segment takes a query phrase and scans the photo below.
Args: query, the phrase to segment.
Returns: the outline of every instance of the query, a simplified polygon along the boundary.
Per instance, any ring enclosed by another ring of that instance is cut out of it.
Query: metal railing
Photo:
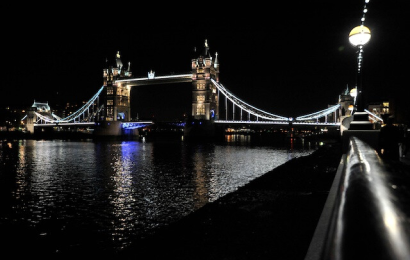
[[[348,152],[343,155],[323,211],[306,256],[304,260],[312,260],[335,259],[339,260],[364,259],[410,259],[410,249],[409,194],[405,179],[410,176],[401,176],[390,166],[379,157],[376,151],[367,144],[356,137],[351,137]],[[405,190],[400,192],[399,189]]]

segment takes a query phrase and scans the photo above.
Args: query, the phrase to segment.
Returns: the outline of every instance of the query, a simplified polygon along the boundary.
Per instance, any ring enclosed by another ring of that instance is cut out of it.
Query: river
[[[308,155],[317,149],[316,144],[302,142],[283,145],[254,143],[249,135],[227,136],[223,142],[193,143],[180,140],[131,141],[55,140],[26,140],[2,141],[0,153],[0,230],[7,239],[9,248],[33,248],[39,252],[49,253],[62,252],[75,248],[87,247],[96,250],[112,250],[117,251],[133,245],[133,240],[149,235],[159,228],[182,218],[190,213],[230,192],[293,158]]]

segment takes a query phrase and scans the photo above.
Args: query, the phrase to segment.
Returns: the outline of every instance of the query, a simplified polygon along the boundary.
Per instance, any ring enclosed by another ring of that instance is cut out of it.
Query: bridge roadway
[[[318,126],[331,126],[336,127],[340,126],[340,122],[312,122],[278,121],[261,121],[229,120],[215,120],[214,123],[217,124],[235,124],[239,125],[240,124],[263,125],[288,125],[290,124],[295,125]],[[57,123],[35,124],[33,126],[49,127],[60,126],[93,126],[97,124],[96,122],[76,122],[72,123],[64,122],[59,122]],[[125,121],[120,123],[124,125],[137,124],[155,124],[155,121],[135,121],[125,122]]]
[[[117,83],[126,83],[127,86],[138,86],[149,85],[162,84],[177,83],[192,82],[192,78],[193,74],[191,73],[189,74],[180,74],[176,75],[160,76],[150,77],[136,78],[120,80],[116,80]]]
[[[253,121],[233,120],[215,120],[214,122],[217,124],[242,124],[263,125],[287,125],[291,124],[294,125],[315,126],[323,126],[336,127],[341,126],[339,122],[332,123],[326,122],[305,122],[285,121]]]
[[[250,125],[273,126],[290,126],[288,125],[297,126],[317,126],[335,128],[339,127],[341,123],[311,122],[300,122],[278,121],[254,121],[232,120],[216,120],[213,122],[217,125]],[[52,127],[94,127],[98,125],[98,122],[77,122],[71,123],[60,122],[56,123],[34,124],[35,127],[47,128]],[[155,125],[155,122],[151,121],[132,121],[128,122],[121,122],[121,128],[126,129],[133,129],[142,128],[151,125]],[[179,126],[185,126],[185,121],[184,123],[178,122],[174,122],[174,124],[178,123]]]
[[[48,123],[38,124],[34,124],[34,127],[48,127],[65,126],[78,126],[78,127],[82,126],[86,127],[87,126],[93,126],[97,123],[93,122],[79,122],[69,123],[59,122],[57,123]]]

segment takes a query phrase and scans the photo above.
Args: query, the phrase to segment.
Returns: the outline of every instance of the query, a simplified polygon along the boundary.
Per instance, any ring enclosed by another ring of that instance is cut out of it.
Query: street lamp
[[[369,28],[363,25],[362,25],[355,27],[350,31],[349,36],[349,41],[354,47],[358,48],[358,55],[357,59],[358,64],[357,77],[357,87],[358,105],[357,105],[359,110],[363,110],[362,98],[360,94],[361,94],[362,90],[361,81],[362,81],[361,74],[361,70],[363,55],[363,47],[369,42],[371,37],[371,33]]]
[[[353,46],[361,48],[370,41],[371,35],[369,28],[363,25],[361,25],[352,29],[350,33],[349,34],[349,41]]]

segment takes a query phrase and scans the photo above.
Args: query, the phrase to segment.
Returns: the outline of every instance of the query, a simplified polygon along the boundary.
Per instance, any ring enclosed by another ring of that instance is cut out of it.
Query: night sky
[[[256,107],[275,114],[294,117],[323,109],[337,102],[338,97],[347,87],[352,88],[356,82],[357,51],[348,43],[348,34],[353,27],[360,25],[365,0],[306,1],[296,0],[292,1],[271,2],[270,6],[258,2],[221,7],[212,3],[193,5],[122,5],[110,6],[102,4],[95,6],[74,5],[14,6],[6,7],[1,20],[2,24],[3,82],[1,88],[0,105],[31,106],[34,100],[51,104],[88,100],[102,85],[102,73],[107,60],[113,61],[118,50],[124,64],[131,62],[131,70],[136,77],[145,77],[151,68],[158,75],[189,73],[194,48],[201,49],[206,38],[213,56],[217,51],[220,64],[220,82],[244,101]],[[398,101],[409,97],[408,69],[409,55],[409,36],[405,25],[410,13],[407,2],[403,0],[390,1],[370,0],[365,23],[372,32],[372,39],[364,49],[363,72],[363,84],[369,100],[379,100],[395,97]],[[171,96],[153,89],[151,96],[143,101],[146,108],[151,103],[173,105],[164,101]],[[190,88],[170,86],[175,88],[175,101],[181,96],[181,104],[190,104]],[[149,86],[137,92],[150,93]],[[137,105],[132,103],[134,113]]]

